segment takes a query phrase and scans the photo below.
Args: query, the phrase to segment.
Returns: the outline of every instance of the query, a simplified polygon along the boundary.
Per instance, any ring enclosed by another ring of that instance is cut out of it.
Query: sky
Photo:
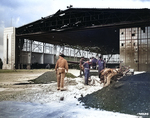
[[[11,27],[18,27],[29,23],[35,21],[39,19],[41,19],[41,17],[45,17],[51,15],[55,13],[60,9],[60,10],[64,10],[68,8],[66,7],[72,4],[74,8],[149,8],[150,10],[150,0],[0,0],[0,58],[4,59],[3,58],[3,34],[4,28]]]

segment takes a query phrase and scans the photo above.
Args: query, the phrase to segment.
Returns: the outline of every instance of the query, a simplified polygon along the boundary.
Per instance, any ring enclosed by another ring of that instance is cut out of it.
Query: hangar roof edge
[[[34,23],[38,22],[42,20],[44,19],[42,18],[49,18],[59,14],[74,10],[77,11],[77,10],[80,11],[87,10],[85,11],[90,10],[96,11],[97,9],[97,11],[102,10],[108,10],[119,11],[117,10],[122,11],[130,11],[128,10],[132,11],[131,10],[135,12],[136,11],[149,11],[150,13],[150,9],[146,8],[67,8],[69,9],[61,10],[60,9],[55,13],[48,16],[42,17],[41,18],[41,19],[36,20],[32,22],[25,24],[21,26],[15,28],[20,28],[31,24]]]

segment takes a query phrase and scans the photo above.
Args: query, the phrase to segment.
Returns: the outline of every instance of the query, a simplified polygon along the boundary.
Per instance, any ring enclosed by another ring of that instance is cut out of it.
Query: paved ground
[[[56,78],[54,70],[33,70],[29,71],[22,72],[4,73],[0,73],[0,101],[4,101],[9,100],[14,101],[30,102],[45,103],[50,102],[54,100],[59,100],[62,95],[60,94],[59,93],[56,88],[57,88]],[[94,86],[92,87],[88,86],[84,86],[84,81],[83,77],[81,78],[65,78],[65,87],[67,88],[68,96],[71,94],[73,87],[77,88],[78,92],[79,97],[82,93],[83,92],[79,92],[82,89],[88,89],[88,91],[92,91]],[[50,79],[50,81],[48,82],[44,82],[47,84],[37,84],[39,83],[34,84],[28,80],[32,80],[36,78],[38,78],[43,81]],[[72,73],[77,76],[79,75],[79,70],[69,70],[69,73]],[[95,90],[96,90],[101,88],[99,84],[98,88],[96,85]],[[76,85],[77,83],[76,81],[80,82],[78,83],[80,84]],[[73,91],[73,92],[77,92],[77,91]],[[51,97],[48,96],[51,95]]]
[[[14,95],[22,92],[26,90],[30,90],[31,88],[34,89],[37,85],[26,84],[22,85],[16,85],[14,84],[23,83],[29,83],[28,80],[31,80],[36,78],[41,75],[47,71],[50,71],[48,70],[24,70],[26,71],[22,71],[14,72],[16,71],[9,73],[0,73],[0,101],[4,100],[8,100],[12,98]]]
[[[99,83],[95,82],[95,84],[91,85],[88,86],[84,85],[84,77],[70,78],[65,78],[65,87],[68,89],[65,91],[57,91],[57,85],[56,81],[51,81],[50,83],[44,84],[33,84],[30,80],[41,77],[40,79],[47,77],[50,78],[52,77],[54,79],[51,75],[51,73],[54,77],[54,70],[30,70],[28,71],[17,72],[7,73],[0,73],[0,118],[14,118],[18,117],[27,118],[33,117],[40,118],[46,117],[44,118],[59,118],[63,117],[68,118],[72,117],[75,118],[92,118],[90,117],[96,118],[98,115],[102,117],[105,116],[105,118],[107,117],[116,118],[116,117],[121,118],[136,118],[136,116],[135,116],[124,114],[110,112],[98,111],[94,109],[85,109],[83,105],[78,100],[78,98],[86,98],[87,95],[98,91],[103,87]],[[93,71],[92,74],[91,78],[95,80],[99,80],[97,74],[98,73]],[[68,71],[76,76],[80,75],[79,74],[79,70],[70,70]]]

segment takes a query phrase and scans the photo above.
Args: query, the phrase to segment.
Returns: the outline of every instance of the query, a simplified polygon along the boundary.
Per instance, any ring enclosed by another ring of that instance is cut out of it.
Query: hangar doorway
[[[79,62],[81,56],[83,56],[87,58],[93,57],[97,57],[97,59],[100,55],[104,55],[104,59],[105,58],[108,65],[112,65],[119,64],[119,30],[115,28],[89,28],[91,29],[79,30],[75,31],[57,32],[51,34],[50,32],[48,35],[49,37],[54,36],[56,40],[62,40],[72,43],[73,42],[68,40],[71,39],[78,43],[73,45],[66,45],[71,47],[65,47],[65,43],[64,45],[62,42],[62,49],[64,46],[64,52],[68,59],[70,61],[69,59],[74,58],[73,61],[75,61]],[[56,55],[61,51],[56,49],[58,45],[53,45],[45,42],[41,42],[37,41],[36,40],[37,35],[27,36],[23,36],[18,38],[15,34],[15,28],[6,28],[4,34],[4,43],[7,44],[7,40],[9,40],[8,42],[10,43],[9,46],[5,45],[4,49],[5,47],[6,51],[8,47],[8,55],[7,54],[5,55],[4,53],[4,64],[3,69],[13,69],[14,67],[19,69],[28,68],[38,68],[34,66],[38,66],[35,64],[38,64],[39,68],[43,68],[49,63],[53,65],[55,64],[56,60]],[[39,37],[45,37],[39,39],[44,40],[48,38],[43,36],[46,34],[39,34]],[[77,49],[78,46],[77,44],[81,45],[83,44],[83,47]],[[49,48],[49,52],[46,51],[47,48]],[[61,44],[61,41],[57,43]],[[36,49],[40,49],[37,52]],[[10,46],[11,48],[13,50],[10,50]],[[47,41],[51,42],[51,40]],[[32,67],[28,67],[31,66],[32,64]],[[8,35],[9,37],[6,36]],[[8,64],[7,62],[8,59]]]

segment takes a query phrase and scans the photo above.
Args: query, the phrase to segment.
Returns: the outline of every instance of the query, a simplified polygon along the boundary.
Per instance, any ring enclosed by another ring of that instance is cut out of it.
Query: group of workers
[[[84,57],[81,57],[80,62],[80,77],[82,75],[82,71],[85,77],[85,85],[88,85],[88,80],[90,75],[90,71],[91,67],[93,69],[98,69],[98,74],[101,73],[99,72],[105,68],[105,62],[102,58],[100,55],[99,59],[97,59],[93,57],[89,59],[85,59]]]
[[[85,85],[88,85],[88,81],[90,74],[90,68],[97,69],[98,67],[98,73],[105,68],[105,62],[102,58],[100,55],[99,59],[97,59],[93,57],[89,59],[85,59],[84,57],[81,57],[79,67],[80,65],[80,76],[82,72],[83,72],[85,79]],[[65,69],[68,74],[68,63],[66,59],[64,59],[64,57],[65,55],[61,53],[60,52],[59,58],[56,63],[55,68],[57,79],[57,90],[61,90],[61,91],[65,90],[64,87]]]

